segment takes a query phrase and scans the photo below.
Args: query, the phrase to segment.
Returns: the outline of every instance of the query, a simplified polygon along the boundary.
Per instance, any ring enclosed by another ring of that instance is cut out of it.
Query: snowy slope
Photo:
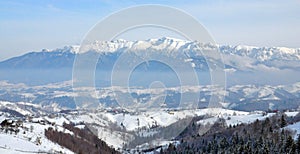
[[[73,152],[67,149],[44,138],[41,138],[41,145],[37,145],[37,144],[31,141],[28,141],[28,138],[19,136],[15,136],[6,134],[0,134],[0,153],[40,153],[53,153],[60,152],[68,154],[72,154]]]
[[[300,122],[296,122],[298,123],[295,123],[291,125],[286,126],[285,128],[295,131],[295,135],[294,138],[297,139],[297,135],[299,135],[300,133]]]
[[[12,132],[11,134],[9,131],[6,134],[5,131],[1,130],[0,133],[0,152],[3,153],[36,153],[40,152],[45,153],[56,153],[60,152],[68,154],[74,153],[73,152],[47,139],[44,134],[45,129],[47,129],[50,127],[54,127],[59,131],[64,131],[64,132],[72,134],[70,131],[63,129],[61,123],[57,123],[53,126],[49,124],[44,124],[38,123],[39,120],[43,120],[45,118],[39,117],[41,118],[33,118],[32,121],[27,121],[29,120],[23,121],[22,127],[19,127],[19,132],[17,133]],[[0,111],[0,118],[1,122],[6,119],[9,119],[14,118],[8,113],[1,113]],[[57,118],[55,121],[59,122],[61,118]],[[65,122],[69,122],[66,119]]]

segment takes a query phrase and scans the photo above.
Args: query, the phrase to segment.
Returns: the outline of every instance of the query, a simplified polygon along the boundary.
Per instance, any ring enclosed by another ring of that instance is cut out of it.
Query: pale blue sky
[[[276,46],[295,47],[300,48],[300,0],[245,0],[241,1],[233,0],[219,0],[215,1],[207,0],[187,1],[189,2],[179,1],[147,0],[143,1],[111,0],[0,0],[0,60],[2,60],[25,53],[29,51],[39,51],[44,48],[58,48],[67,45],[79,44],[88,30],[100,20],[112,13],[127,7],[144,4],[160,4],[167,5],[178,8],[186,12],[195,17],[205,26],[219,44],[225,44],[236,45],[241,44],[259,46]]]

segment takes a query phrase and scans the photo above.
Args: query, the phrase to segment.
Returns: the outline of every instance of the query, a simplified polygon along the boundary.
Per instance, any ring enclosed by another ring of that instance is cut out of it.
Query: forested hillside
[[[181,143],[177,145],[170,144],[167,149],[161,149],[161,153],[229,153],[276,153],[300,153],[300,135],[297,136],[294,141],[295,132],[290,130],[285,127],[286,125],[294,123],[300,121],[300,115],[293,117],[288,117],[284,114],[278,113],[273,116],[261,121],[257,120],[253,123],[249,124],[243,124],[231,126],[227,126],[224,119],[219,119],[217,123],[214,124],[208,132],[202,135],[199,134],[199,129],[203,128],[206,126],[198,125],[194,122],[191,123],[182,134],[177,138],[181,140]]]

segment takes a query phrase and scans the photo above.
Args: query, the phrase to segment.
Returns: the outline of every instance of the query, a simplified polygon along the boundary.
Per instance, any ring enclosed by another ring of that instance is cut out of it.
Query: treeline
[[[60,131],[55,130],[51,127],[46,130],[45,131],[45,136],[50,140],[58,144],[67,148],[76,153],[81,154],[87,154],[85,153],[94,154],[116,154],[120,153],[118,152],[114,149],[108,146],[105,142],[101,140],[96,136],[87,128],[81,129],[77,128],[72,124],[68,124],[64,123],[63,127],[69,130],[75,134],[73,135],[72,135],[68,133],[58,132]]]
[[[290,130],[283,128],[288,124],[300,121],[300,117],[299,113],[295,118],[289,118],[284,114],[278,113],[273,116],[261,121],[257,120],[253,123],[249,124],[243,124],[231,126],[228,127],[224,119],[219,119],[216,123],[212,125],[209,131],[204,134],[200,135],[199,133],[199,129],[206,127],[201,125],[196,124],[196,121],[192,121],[190,125],[186,129],[177,139],[181,141],[181,143],[177,145],[170,144],[167,149],[161,149],[160,153],[205,153],[226,154],[237,153],[250,154],[255,153],[259,154],[278,153],[295,154],[300,153],[300,136],[295,140],[293,139],[294,133]]]

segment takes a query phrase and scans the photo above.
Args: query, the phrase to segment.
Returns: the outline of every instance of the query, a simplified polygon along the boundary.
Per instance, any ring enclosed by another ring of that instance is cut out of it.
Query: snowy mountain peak
[[[75,54],[79,52],[80,46],[78,45],[74,45],[70,46],[65,46],[62,48],[58,48],[50,50],[52,49],[42,49],[41,52],[50,52],[48,53],[53,52],[68,52],[73,53]]]
[[[109,41],[95,41],[91,44],[83,45],[82,46],[81,50],[78,52],[83,53],[93,50],[91,51],[102,52],[114,52],[120,49],[124,48],[134,50],[143,50],[147,49],[164,50],[164,49],[171,50],[178,49],[187,43],[188,41],[166,37],[155,39],[141,40],[129,41],[122,39],[115,40]]]
[[[300,49],[295,48],[277,47],[259,47],[251,46],[239,45],[237,46],[220,46],[220,51],[225,54],[244,56],[249,57],[255,59],[259,61],[278,60],[278,59],[283,60],[300,60]]]

